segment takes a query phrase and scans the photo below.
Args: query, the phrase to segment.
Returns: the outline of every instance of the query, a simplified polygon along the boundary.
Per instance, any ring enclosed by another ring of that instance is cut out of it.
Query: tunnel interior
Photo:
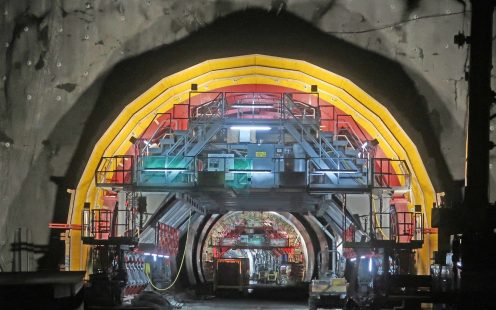
[[[266,213],[250,211],[246,212],[228,213],[218,220],[210,230],[205,241],[200,247],[202,253],[201,268],[205,281],[214,282],[214,260],[223,259],[248,259],[249,285],[268,285],[272,284],[291,285],[297,285],[303,281],[307,270],[309,256],[301,234],[296,228],[277,213]],[[233,245],[237,247],[228,248]]]
[[[177,42],[123,61],[87,91],[99,94],[67,173],[60,185],[53,222],[66,222],[70,225],[61,249],[57,231],[52,232],[53,251],[40,261],[42,267],[57,265],[68,271],[83,270],[90,281],[96,279],[111,264],[114,273],[123,272],[127,280],[122,296],[136,296],[149,285],[159,292],[181,283],[182,289],[193,288],[207,291],[297,288],[308,293],[310,283],[315,279],[344,278],[347,266],[357,261],[359,272],[390,272],[394,274],[426,274],[437,243],[436,235],[423,235],[431,226],[430,210],[436,200],[434,188],[456,188],[439,148],[438,133],[426,119],[430,117],[425,101],[400,64],[324,33],[289,13],[248,10],[220,19]],[[79,110],[77,104],[54,129],[53,136],[59,135]],[[363,251],[358,244],[372,241],[393,242],[399,249],[385,250],[382,244]],[[67,187],[75,189],[67,195]]]

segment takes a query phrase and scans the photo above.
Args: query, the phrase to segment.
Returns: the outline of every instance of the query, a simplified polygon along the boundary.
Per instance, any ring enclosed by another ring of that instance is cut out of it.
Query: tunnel
[[[273,289],[296,288],[305,293],[311,279],[331,273],[344,274],[346,260],[364,257],[361,250],[348,248],[366,240],[373,234],[379,234],[381,241],[398,244],[405,249],[393,254],[409,256],[406,273],[428,273],[429,257],[436,245],[434,235],[424,241],[424,228],[429,225],[430,208],[435,200],[432,184],[413,142],[384,107],[350,80],[301,60],[256,54],[208,60],[164,78],[128,104],[96,143],[77,187],[72,193],[69,220],[72,225],[81,225],[81,230],[71,229],[66,248],[66,268],[88,270],[100,250],[94,245],[138,229],[137,250],[144,261],[158,257],[169,261],[172,286],[181,274],[181,284],[199,291],[220,292],[226,290],[239,290],[246,293]],[[233,283],[222,283],[238,267],[242,277]],[[157,290],[169,288],[156,286]]]
[[[247,8],[218,17],[174,42],[139,52],[120,61],[89,83],[74,105],[67,108],[41,147],[51,152],[48,160],[58,159],[56,141],[74,136],[70,143],[74,149],[53,165],[65,175],[48,177],[56,188],[49,245],[31,250],[24,247],[43,238],[32,228],[12,230],[12,271],[30,271],[37,255],[37,268],[80,277],[85,290],[67,293],[90,309],[101,307],[156,307],[167,304],[178,308],[210,299],[235,301],[251,303],[292,300],[305,308],[382,309],[396,307],[416,309],[455,297],[451,294],[461,261],[455,249],[460,238],[449,222],[440,221],[446,206],[460,205],[464,198],[459,179],[461,144],[440,138],[466,132],[460,116],[443,128],[452,113],[435,91],[427,69],[421,74],[369,47],[381,43],[380,38],[361,47],[350,43],[345,36],[385,30],[398,31],[399,25],[349,33],[324,32],[326,25],[304,18],[284,1],[273,1],[270,10]],[[39,220],[26,209],[9,210],[4,220],[12,227],[23,218],[29,223]],[[462,79],[455,79],[455,103],[460,100]],[[22,184],[41,183],[36,170]],[[19,203],[36,199],[19,193],[13,201]],[[466,14],[451,12],[424,19]],[[57,88],[72,92],[73,86],[66,83]],[[27,16],[27,29],[37,20]],[[443,229],[449,229],[448,235],[437,235]]]

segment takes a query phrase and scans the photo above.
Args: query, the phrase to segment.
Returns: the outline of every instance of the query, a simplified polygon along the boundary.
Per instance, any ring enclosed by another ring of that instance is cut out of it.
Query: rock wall
[[[229,1],[225,0],[171,1],[148,0],[132,1],[119,0],[53,1],[4,0],[0,5],[0,170],[0,267],[10,271],[9,245],[14,229],[25,226],[31,229],[34,243],[47,244],[49,236],[47,224],[54,219],[63,221],[67,206],[65,188],[75,188],[82,167],[74,162],[83,161],[110,120],[105,115],[114,115],[129,101],[160,77],[140,75],[140,67],[133,67],[134,62],[124,62],[152,49],[174,47],[234,12],[240,16],[254,8],[272,20],[284,15],[297,19],[318,31],[323,41],[340,39],[398,64],[413,82],[421,99],[420,104],[428,117],[409,125],[412,132],[423,126],[432,129],[433,141],[422,141],[426,135],[417,135],[414,140],[428,148],[438,148],[443,165],[427,151],[422,154],[427,165],[444,170],[451,180],[462,179],[464,174],[464,138],[467,101],[467,83],[465,79],[468,55],[466,46],[460,48],[453,44],[453,35],[460,31],[469,32],[470,8],[460,0],[410,0],[406,1],[325,0],[309,1],[283,0]],[[127,94],[116,93],[107,80],[119,63],[128,68],[120,68],[134,83],[134,91]],[[202,49],[191,52],[191,59],[176,63],[172,52],[165,72],[172,73],[207,57]],[[301,46],[294,54],[305,60],[305,52],[320,46]],[[371,87],[387,81],[376,77],[389,72],[386,67],[382,73],[372,75]],[[248,25],[239,25],[246,30],[247,41],[251,39]],[[441,187],[441,182],[433,180],[439,190],[449,190]],[[399,116],[400,124],[410,121]],[[221,28],[217,33],[219,37],[224,35]],[[271,31],[264,28],[259,26],[259,31]],[[392,113],[399,113],[392,105]]]

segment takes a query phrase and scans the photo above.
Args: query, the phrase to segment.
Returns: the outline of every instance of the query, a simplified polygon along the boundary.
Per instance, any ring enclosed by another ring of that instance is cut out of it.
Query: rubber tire
[[[311,297],[311,295],[308,299],[308,306],[309,310],[316,310],[317,308],[317,299],[315,297]]]
[[[361,308],[352,300],[348,299],[345,304],[344,309],[347,310],[358,310]]]

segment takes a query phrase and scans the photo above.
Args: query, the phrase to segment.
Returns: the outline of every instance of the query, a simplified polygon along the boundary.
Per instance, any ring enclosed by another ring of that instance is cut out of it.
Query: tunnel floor
[[[277,288],[271,287],[258,287],[251,290],[248,294],[244,295],[238,292],[220,291],[215,298],[200,300],[195,300],[184,298],[184,305],[181,309],[199,309],[273,309],[308,309],[307,302],[307,291],[300,288],[290,287],[281,287]]]
[[[305,300],[300,301],[270,300],[260,300],[245,298],[239,299],[217,298],[216,299],[205,301],[196,301],[186,302],[182,308],[186,310],[199,310],[216,309],[221,310],[244,309],[299,309],[309,309]]]

